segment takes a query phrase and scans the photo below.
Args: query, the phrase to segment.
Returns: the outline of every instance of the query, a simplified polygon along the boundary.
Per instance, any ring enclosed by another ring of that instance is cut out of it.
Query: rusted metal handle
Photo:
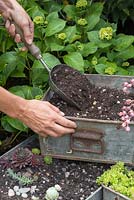
[[[105,147],[103,136],[104,138],[104,133],[97,130],[98,131],[90,129],[88,130],[83,129],[79,129],[78,131],[70,136],[71,137],[70,144],[70,149],[74,150],[75,151],[85,152],[89,153],[102,154],[104,153],[104,145]],[[98,145],[98,148],[93,148],[96,147],[97,147]]]

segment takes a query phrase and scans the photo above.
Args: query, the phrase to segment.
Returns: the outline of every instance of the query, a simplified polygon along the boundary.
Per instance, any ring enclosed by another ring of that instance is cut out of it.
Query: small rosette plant
[[[130,125],[129,127],[130,121],[133,121],[134,119],[134,99],[128,99],[124,102],[124,106],[122,108],[121,112],[118,113],[118,115],[119,115],[122,122],[122,126],[128,133],[130,130]],[[134,87],[134,79],[131,79],[130,82],[124,82],[123,87],[123,89],[124,93],[129,94],[130,89]]]

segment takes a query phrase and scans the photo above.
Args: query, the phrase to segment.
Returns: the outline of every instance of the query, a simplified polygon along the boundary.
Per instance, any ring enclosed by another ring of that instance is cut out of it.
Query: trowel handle
[[[21,39],[24,44],[30,52],[35,58],[39,60],[40,59],[42,58],[40,49],[33,43],[30,45],[25,41],[24,35],[22,31],[15,22],[10,22],[15,25],[16,32],[21,36]]]
[[[15,25],[16,32],[21,36],[21,39],[24,44],[33,56],[42,63],[45,68],[47,69],[48,73],[51,73],[51,71],[44,60],[43,60],[40,49],[33,43],[30,45],[25,41],[24,35],[22,31],[15,22],[10,22]]]
[[[23,41],[25,45],[30,52],[35,58],[39,60],[43,57],[41,56],[41,52],[39,48],[33,42],[31,45],[27,44],[26,42]],[[22,38],[22,37],[21,37]],[[22,40],[23,40],[23,39]]]

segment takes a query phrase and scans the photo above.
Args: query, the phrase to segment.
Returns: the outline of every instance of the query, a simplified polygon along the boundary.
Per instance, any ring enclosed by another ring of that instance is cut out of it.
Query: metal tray
[[[46,138],[39,137],[40,143],[41,151],[43,155],[50,155],[56,158],[88,161],[104,163],[114,163],[118,161],[122,161],[130,165],[134,165],[134,123],[130,124],[131,131],[128,133],[123,130],[118,128],[121,123],[120,121],[102,120],[82,118],[70,117],[69,115],[68,118],[74,120],[77,124],[78,128],[74,134],[66,135],[59,138],[46,137]],[[86,75],[89,80],[97,86],[106,86],[111,88],[115,88],[122,89],[122,84],[126,81],[128,81],[132,78],[129,76],[116,76],[94,75]],[[49,101],[52,97],[54,93],[49,90],[45,95],[43,100]]]
[[[127,197],[119,193],[118,193],[111,189],[107,187],[103,186],[101,187],[95,191],[92,195],[91,195],[85,200],[129,200],[131,199]]]

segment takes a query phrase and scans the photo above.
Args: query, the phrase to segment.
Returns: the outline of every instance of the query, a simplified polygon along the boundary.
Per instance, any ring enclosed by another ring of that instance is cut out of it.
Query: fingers
[[[75,129],[77,127],[75,122],[72,121],[67,119],[66,118],[61,116],[57,116],[55,123],[56,121],[56,123],[61,125],[62,126],[70,128],[74,128]]]
[[[18,25],[20,29],[24,35],[24,40],[27,42],[25,43],[32,44],[34,32],[34,25],[33,23],[29,18],[30,17],[26,17],[28,18],[28,19],[24,22],[19,24],[21,25]],[[7,19],[5,26],[10,35],[14,38],[15,42],[21,42],[21,37],[16,31],[15,25],[8,20]],[[22,39],[23,41],[23,38]]]
[[[7,20],[5,26],[10,35],[14,38],[15,42],[17,43],[21,42],[21,38],[19,34],[16,33],[15,26],[14,24],[11,24],[9,20]]]
[[[34,25],[32,21],[30,21],[32,20],[28,21],[28,23],[22,24],[22,27],[21,27],[23,31],[24,35],[24,40],[25,38],[26,43],[31,44],[32,44],[33,38],[34,29]]]
[[[46,127],[44,130],[40,131],[34,131],[37,132],[40,136],[45,137],[48,135],[52,137],[59,137],[66,134],[71,134],[75,132],[75,129],[70,128],[66,128],[62,126],[59,126],[61,125],[54,123],[56,124],[53,124],[51,128],[49,126],[48,130]]]

